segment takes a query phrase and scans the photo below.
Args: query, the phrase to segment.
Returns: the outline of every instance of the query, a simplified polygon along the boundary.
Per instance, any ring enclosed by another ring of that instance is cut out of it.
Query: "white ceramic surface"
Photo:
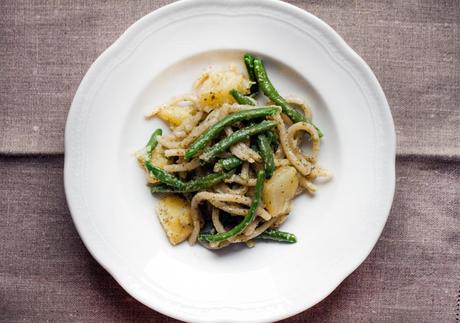
[[[144,17],[134,24],[109,48],[93,64],[82,81],[71,106],[65,131],[65,191],[74,222],[83,241],[93,256],[137,300],[162,313],[186,321],[268,321],[281,319],[303,311],[322,300],[362,263],[374,246],[385,224],[393,199],[395,180],[395,134],[391,114],[383,92],[370,68],[328,25],[312,15],[291,5],[271,0],[198,1],[186,0],[166,6]],[[199,246],[190,247],[186,242],[175,248],[169,245],[154,212],[155,199],[145,187],[145,178],[131,153],[144,144],[153,129],[161,124],[157,121],[145,121],[143,116],[150,109],[175,95],[189,92],[193,81],[206,66],[241,62],[242,55],[246,50],[264,58],[271,78],[282,94],[295,94],[305,99],[313,108],[314,121],[325,133],[319,161],[336,175],[330,183],[319,185],[316,197],[304,196],[296,199],[294,208],[283,229],[296,233],[299,241],[294,245],[260,242],[254,248],[234,247],[218,252],[212,252]]]

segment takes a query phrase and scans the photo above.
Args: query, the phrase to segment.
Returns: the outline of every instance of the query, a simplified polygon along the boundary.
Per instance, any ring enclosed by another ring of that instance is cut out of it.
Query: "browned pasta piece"
[[[174,172],[181,172],[190,171],[195,169],[199,167],[200,165],[199,159],[195,159],[191,161],[186,163],[177,164],[165,165],[163,168],[165,171],[173,173]]]
[[[281,116],[277,115],[273,118],[278,122],[277,129],[280,140],[282,148],[283,146],[284,153],[291,163],[297,170],[300,173],[304,176],[307,176],[311,171],[312,166],[309,162],[303,159],[299,159],[294,153],[288,141],[287,134],[284,123]]]
[[[299,122],[289,127],[287,133],[287,137],[288,143],[294,153],[298,159],[304,159],[312,163],[316,163],[316,158],[320,148],[320,141],[319,136],[317,131],[311,124],[304,122]],[[312,154],[308,156],[304,155],[299,147],[295,144],[295,136],[301,131],[306,131],[310,136]]]

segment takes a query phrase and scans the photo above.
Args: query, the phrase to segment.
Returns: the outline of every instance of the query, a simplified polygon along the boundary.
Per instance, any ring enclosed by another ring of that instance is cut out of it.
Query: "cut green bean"
[[[288,104],[286,100],[280,95],[272,84],[268,77],[263,61],[259,59],[254,59],[254,70],[258,81],[263,92],[268,98],[281,107],[283,112],[295,123],[297,122],[306,121],[306,118],[299,112],[290,106]]]
[[[257,237],[262,239],[273,240],[281,242],[293,243],[297,242],[297,239],[295,235],[291,233],[287,232],[280,231],[276,229],[267,229],[267,230]]]
[[[241,222],[230,230],[225,232],[214,234],[203,234],[198,238],[202,241],[215,242],[226,240],[239,234],[243,232],[246,228],[254,219],[256,215],[256,211],[260,203],[262,193],[264,184],[265,176],[265,172],[262,170],[258,172],[254,195],[252,199],[251,205],[247,213]]]
[[[205,151],[199,158],[205,163],[209,163],[214,159],[221,153],[227,150],[231,146],[237,143],[248,139],[252,136],[266,131],[275,127],[278,124],[274,121],[269,121],[265,120],[260,123],[249,126],[236,131],[230,135],[212,146],[208,147]]]
[[[167,185],[162,183],[158,183],[160,184],[157,184],[150,186],[150,189],[151,193],[183,193],[183,190],[180,190]]]
[[[172,187],[165,184],[159,184],[151,186],[150,189],[152,193],[183,193],[194,192],[206,189],[215,185],[234,174],[234,171],[223,173],[213,173],[191,181],[185,183],[183,188]]]
[[[268,139],[270,143],[273,147],[276,152],[276,150],[279,144],[279,140],[278,136],[276,132],[272,130],[270,130],[266,132],[267,139]]]
[[[263,134],[259,134],[257,138],[258,148],[259,146],[259,151],[264,162],[264,166],[265,172],[267,178],[271,178],[275,168],[274,157],[268,138]]]
[[[232,156],[227,158],[219,160],[217,163],[218,164],[224,169],[227,170],[231,170],[236,168],[242,164],[242,161],[238,158],[236,156]]]
[[[191,182],[186,183],[185,190],[187,192],[199,191],[215,185],[221,182],[225,179],[229,177],[234,174],[234,170],[229,172],[223,173],[214,173],[207,175],[195,180],[189,181]]]
[[[222,131],[228,126],[240,121],[254,119],[264,117],[275,114],[280,111],[279,107],[273,106],[267,107],[260,107],[252,109],[240,111],[231,114],[227,116],[213,125],[209,128],[201,135],[198,138],[187,150],[184,157],[185,160],[189,160],[197,154],[214,138]]]
[[[147,169],[151,174],[152,175],[161,182],[175,188],[180,189],[184,189],[185,187],[185,183],[173,175],[158,167],[154,166],[150,160],[146,160],[145,165]]]
[[[317,131],[320,138],[323,137],[323,134],[319,128],[318,128],[309,120],[302,114],[288,104],[288,102],[280,95],[272,84],[268,77],[265,67],[261,59],[254,59],[254,69],[257,79],[259,85],[263,93],[272,101],[277,105],[281,107],[283,112],[295,123],[300,122],[308,122],[314,126]]]
[[[253,97],[258,95],[259,89],[258,81],[257,80],[254,69],[254,63],[255,57],[252,55],[248,53],[247,52],[244,56],[244,62],[248,73],[249,79],[253,84],[251,85],[250,90],[250,95]]]
[[[230,93],[238,104],[245,105],[250,105],[255,106],[257,102],[252,98],[244,95],[238,91],[234,89],[233,89],[228,93]]]
[[[157,138],[157,137],[162,135],[162,129],[158,128],[152,134],[146,146],[146,150],[148,158],[151,158],[152,151],[154,150],[158,143]]]
[[[200,233],[198,236],[198,241],[203,242],[208,242],[207,238],[212,235],[214,234],[215,230],[213,229],[207,232]]]
[[[267,229],[267,230],[258,236],[257,235],[256,239],[269,240],[280,242],[290,243],[290,244],[298,242],[297,241],[297,239],[295,235],[291,233],[287,232],[280,231],[276,229]],[[199,235],[199,240],[205,242],[203,241],[207,241],[207,237],[211,234],[209,234],[204,233]]]

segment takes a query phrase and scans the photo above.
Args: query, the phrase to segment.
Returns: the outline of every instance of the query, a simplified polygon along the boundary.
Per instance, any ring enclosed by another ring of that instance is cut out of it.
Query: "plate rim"
[[[222,1],[202,0],[182,0],[161,7],[140,18],[129,27],[93,62],[83,78],[72,101],[68,114],[65,126],[64,154],[64,185],[66,198],[71,216],[78,233],[86,248],[93,257],[117,282],[124,290],[134,298],[145,305],[165,315],[183,320],[197,320],[187,315],[183,315],[160,306],[155,305],[143,296],[131,281],[130,273],[122,270],[111,268],[109,259],[90,243],[90,234],[85,233],[83,227],[79,224],[76,215],[77,211],[75,205],[72,205],[72,193],[71,182],[74,175],[71,171],[69,154],[72,150],[71,135],[72,124],[75,124],[79,106],[78,99],[85,96],[86,89],[95,77],[95,72],[111,57],[116,56],[117,52],[133,37],[146,21],[162,15],[177,11],[192,4],[234,6],[242,3],[246,5],[253,4],[264,6],[278,7],[289,14],[294,14],[308,18],[313,23],[335,42],[337,46],[347,57],[367,78],[376,92],[383,111],[380,111],[385,119],[385,131],[390,132],[390,138],[386,139],[387,149],[392,153],[385,157],[390,159],[391,163],[388,167],[390,172],[386,182],[387,188],[386,200],[381,204],[386,207],[382,212],[385,216],[383,223],[379,228],[378,233],[370,245],[371,247],[365,252],[365,256],[347,271],[334,287],[318,297],[313,304],[307,304],[292,311],[269,319],[278,320],[293,316],[308,309],[317,304],[330,294],[354,271],[362,264],[372,251],[380,237],[387,221],[391,208],[395,190],[396,135],[391,111],[384,93],[377,79],[369,66],[341,37],[335,30],[322,20],[307,11],[285,2],[274,0],[251,0],[247,1],[237,0],[226,4]],[[259,321],[253,318],[247,321]]]

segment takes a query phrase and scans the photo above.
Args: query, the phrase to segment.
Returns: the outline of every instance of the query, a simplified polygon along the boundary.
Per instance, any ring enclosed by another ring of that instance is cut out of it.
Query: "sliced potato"
[[[193,228],[191,216],[191,211],[189,203],[185,199],[172,195],[171,196],[167,196],[160,200],[157,206],[157,214],[161,224],[171,244],[176,245],[188,238],[191,233]]]
[[[266,208],[273,217],[280,215],[289,213],[291,201],[294,197],[298,186],[297,172],[295,168],[290,166],[283,166],[276,169],[270,179],[265,182],[263,193],[263,200]]]
[[[193,113],[194,108],[190,106],[170,106],[160,109],[160,110],[157,114],[158,117],[168,123],[169,125],[176,126],[180,125],[183,122],[192,116],[192,111]]]
[[[203,74],[198,81],[197,92],[198,99],[201,106],[213,108],[219,107],[226,103],[235,103],[233,97],[229,94],[230,90],[235,89],[243,93],[246,93],[251,85],[249,79],[234,65],[227,66],[229,67],[219,69],[215,68],[208,71]]]

